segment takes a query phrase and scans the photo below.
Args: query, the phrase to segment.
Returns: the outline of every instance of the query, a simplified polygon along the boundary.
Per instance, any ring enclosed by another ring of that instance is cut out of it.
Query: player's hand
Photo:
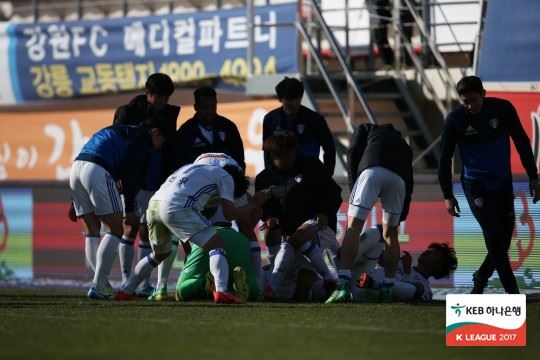
[[[530,180],[529,183],[530,196],[533,197],[533,202],[534,204],[538,202],[540,199],[540,184],[537,178],[533,180]]]
[[[253,196],[251,200],[259,206],[262,206],[271,196],[271,190],[269,189],[262,189],[264,190],[257,191]]]
[[[403,267],[405,274],[410,274],[412,269],[412,258],[411,254],[407,251],[402,250],[403,255],[401,257],[401,262],[402,260]]]
[[[75,211],[73,202],[71,202],[69,210],[67,215],[71,222],[77,222],[78,219]]]
[[[460,217],[460,210],[459,205],[457,201],[453,196],[452,198],[446,199],[445,200],[445,206],[449,214],[455,217]]]
[[[316,215],[315,219],[321,229],[321,230],[325,230],[327,228],[328,224],[329,221],[327,216],[326,215],[321,213]]]
[[[279,226],[280,225],[279,222],[278,218],[268,218],[267,221],[258,229],[261,230],[272,229]]]

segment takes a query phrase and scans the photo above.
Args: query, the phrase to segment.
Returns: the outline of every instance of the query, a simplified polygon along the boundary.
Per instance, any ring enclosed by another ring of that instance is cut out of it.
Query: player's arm
[[[452,159],[457,141],[457,133],[455,127],[454,120],[450,115],[450,114],[445,121],[445,122],[441,136],[441,150],[438,173],[439,182],[445,201],[445,206],[450,215],[455,216],[459,216],[460,208],[453,194],[452,183],[452,172],[451,174]]]
[[[347,168],[349,184],[349,190],[353,187],[357,178],[358,167],[359,165],[365,149],[367,145],[367,138],[369,131],[372,127],[371,124],[362,124],[356,128],[352,136],[349,148],[347,154]]]
[[[509,108],[509,121],[510,123],[509,132],[520,158],[522,164],[526,171],[529,178],[529,185],[530,195],[533,196],[533,203],[540,201],[540,185],[538,181],[538,171],[532,150],[529,137],[527,135],[520,121],[516,111],[512,104],[508,102]]]

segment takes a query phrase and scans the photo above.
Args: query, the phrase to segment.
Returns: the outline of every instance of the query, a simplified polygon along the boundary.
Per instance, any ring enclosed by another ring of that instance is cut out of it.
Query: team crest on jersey
[[[496,129],[498,125],[498,119],[494,118],[489,121],[490,126],[494,129]]]
[[[220,139],[223,141],[225,141],[226,135],[224,131],[220,131],[218,134]]]
[[[303,134],[303,133],[305,129],[305,125],[303,124],[297,124],[297,128],[298,134]]]
[[[483,206],[483,198],[476,198],[475,200],[474,198],[474,203],[477,207],[482,208]]]
[[[294,178],[295,182],[300,183],[302,180],[302,175],[298,175]]]

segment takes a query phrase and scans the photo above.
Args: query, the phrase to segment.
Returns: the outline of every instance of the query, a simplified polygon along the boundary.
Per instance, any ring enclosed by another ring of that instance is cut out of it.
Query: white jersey
[[[201,211],[208,206],[217,206],[220,198],[234,202],[234,183],[232,177],[224,170],[218,166],[199,164],[188,164],[177,170],[176,172],[169,176],[152,198],[152,200],[158,200],[165,201],[186,208],[193,208]]]
[[[233,158],[226,154],[222,153],[205,153],[198,156],[193,163],[196,164],[202,164],[213,165],[223,167],[230,165],[237,167],[241,171],[243,171],[239,165]]]

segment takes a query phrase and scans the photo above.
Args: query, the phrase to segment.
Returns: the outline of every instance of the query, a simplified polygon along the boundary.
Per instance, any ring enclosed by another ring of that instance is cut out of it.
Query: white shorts
[[[123,209],[121,197],[115,181],[111,175],[100,165],[90,162],[77,160],[72,164],[69,180],[72,198],[75,210],[77,216],[93,213],[97,215],[106,215],[116,213],[123,213]]]
[[[149,237],[152,247],[156,253],[165,253],[170,251],[171,241],[171,234],[175,235],[183,242],[190,241],[202,247],[217,233],[215,229],[208,220],[198,210],[191,208],[186,208],[165,201],[157,200],[150,200],[146,215],[149,232]]]
[[[383,210],[383,223],[393,226],[399,225],[399,221],[403,208],[405,197],[405,182],[399,175],[383,167],[371,167],[362,171],[355,184],[351,192],[349,203],[348,216],[355,217],[362,220],[366,220],[376,201],[380,196]]]
[[[145,223],[147,222],[146,217],[146,210],[148,209],[148,205],[151,197],[152,197],[155,192],[156,191],[144,190],[142,189],[138,191],[138,192],[135,199],[135,215],[139,217],[140,221],[140,223]]]

